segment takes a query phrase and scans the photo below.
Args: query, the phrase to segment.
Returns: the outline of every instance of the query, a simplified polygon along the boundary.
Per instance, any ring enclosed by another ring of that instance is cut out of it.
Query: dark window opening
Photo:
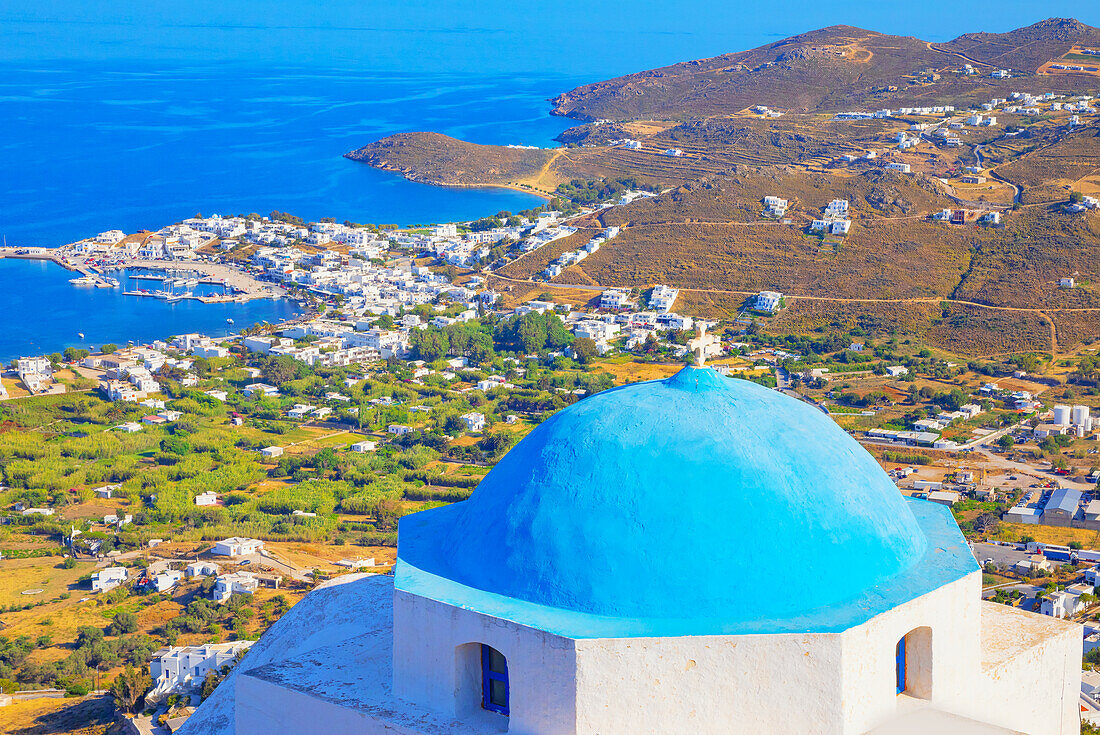
[[[896,649],[896,693],[899,695],[906,691],[906,639],[903,637],[898,641]]]
[[[482,644],[481,649],[482,677],[482,705],[484,709],[507,716],[509,712],[509,690],[507,664],[505,656],[489,646]]]

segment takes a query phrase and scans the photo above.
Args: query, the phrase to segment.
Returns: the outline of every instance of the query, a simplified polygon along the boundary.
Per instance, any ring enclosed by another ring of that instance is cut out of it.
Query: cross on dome
[[[706,322],[699,322],[700,330],[699,335],[688,342],[688,346],[694,354],[694,363],[696,367],[702,367],[705,362],[707,349],[719,343],[719,340],[712,335],[706,334]]]

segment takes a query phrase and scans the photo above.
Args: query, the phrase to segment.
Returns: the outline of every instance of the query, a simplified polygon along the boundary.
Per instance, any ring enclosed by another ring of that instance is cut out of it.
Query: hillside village
[[[189,283],[217,282],[227,299],[288,298],[302,314],[281,324],[236,325],[224,334],[168,334],[148,344],[92,345],[15,359],[0,383],[0,707],[84,705],[106,690],[138,731],[179,727],[264,632],[316,585],[347,572],[389,573],[396,557],[397,521],[411,512],[464,500],[511,447],[556,412],[616,386],[671,376],[691,358],[693,339],[712,334],[699,355],[727,380],[751,380],[813,406],[855,437],[892,476],[900,493],[949,506],[983,571],[984,599],[1085,625],[1082,706],[1087,722],[1100,721],[1100,549],[1100,256],[1100,127],[1093,65],[1068,57],[1096,55],[1085,39],[1034,64],[982,61],[978,41],[917,48],[929,59],[829,101],[818,89],[782,101],[788,63],[757,50],[721,60],[721,71],[740,78],[726,107],[672,108],[679,75],[710,74],[709,61],[621,85],[664,84],[644,110],[601,87],[577,89],[557,100],[558,110],[586,121],[557,153],[511,147],[500,155],[552,157],[540,177],[448,181],[429,159],[397,161],[410,137],[379,142],[350,157],[440,183],[510,185],[544,193],[546,206],[469,221],[405,227],[302,219],[288,213],[194,216],[146,233],[111,230],[57,249],[11,248],[5,256],[52,259],[104,289],[121,270]],[[889,43],[845,28],[827,45],[817,35],[802,44],[838,64],[889,53]],[[497,155],[496,146],[477,146],[470,155]]]

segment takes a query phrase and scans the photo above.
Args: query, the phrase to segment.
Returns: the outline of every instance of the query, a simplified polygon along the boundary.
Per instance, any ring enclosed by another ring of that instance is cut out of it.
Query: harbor
[[[160,298],[169,301],[187,299],[205,303],[241,303],[257,299],[281,298],[287,295],[286,290],[277,285],[260,281],[244,271],[222,263],[203,261],[150,260],[118,257],[103,261],[80,257],[66,248],[28,248],[4,247],[0,250],[0,258],[6,258],[49,261],[80,275],[68,281],[76,287],[119,288],[120,282],[112,273],[125,272],[129,279],[159,282],[170,287],[156,290],[134,289],[124,291],[122,295]],[[173,288],[195,288],[201,286],[221,287],[223,293],[174,293]]]

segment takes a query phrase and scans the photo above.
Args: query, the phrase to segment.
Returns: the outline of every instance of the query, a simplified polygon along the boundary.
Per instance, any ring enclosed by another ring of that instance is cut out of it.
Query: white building
[[[679,294],[679,290],[665,285],[656,285],[652,290],[648,302],[649,308],[660,313],[668,313],[673,306],[675,301]]]
[[[759,293],[755,298],[753,302],[753,308],[762,311],[773,313],[779,309],[783,296],[780,292],[765,291]]]
[[[169,590],[176,586],[183,577],[183,572],[176,570],[168,570],[154,576],[150,579],[150,585],[155,592],[164,592]]]
[[[153,688],[147,699],[154,702],[171,693],[184,693],[200,688],[208,673],[213,672],[220,672],[223,667],[234,665],[240,655],[251,647],[254,641],[235,641],[227,643],[210,644],[182,647],[166,647],[155,652],[150,662],[150,675],[153,681]]]
[[[219,565],[213,562],[205,561],[196,561],[187,565],[185,569],[185,573],[187,577],[197,577],[216,576],[220,571]]]
[[[817,408],[747,381],[726,379],[709,368],[688,367],[672,377],[604,391],[557,413],[517,445],[482,481],[469,500],[403,517],[394,576],[347,575],[310,593],[273,627],[187,724],[188,735],[331,735],[335,733],[521,733],[525,735],[724,735],[735,732],[781,735],[891,735],[907,733],[1070,735],[1079,731],[1082,627],[981,600],[983,575],[947,507],[903,496],[871,455]],[[775,586],[792,572],[814,582],[789,593]]]
[[[277,458],[283,455],[284,451],[282,447],[274,446],[270,446],[261,449],[260,452],[263,457],[268,458]]]
[[[50,361],[45,357],[23,357],[18,359],[16,364],[17,370],[17,374],[20,380],[27,384],[28,379],[40,381],[51,377],[52,373],[52,367]]]
[[[472,412],[460,416],[469,432],[480,432],[484,430],[486,423],[484,414],[477,412]]]
[[[122,567],[107,567],[92,574],[91,581],[91,589],[95,592],[100,592],[108,590],[118,586],[123,583],[128,579],[128,570]]]
[[[212,554],[233,557],[251,555],[260,552],[264,547],[264,542],[256,539],[237,537],[232,537],[216,542],[211,551]]]
[[[362,440],[364,441],[357,442],[349,446],[349,450],[353,452],[360,453],[375,451],[376,447],[376,442],[371,440]]]
[[[197,495],[194,499],[195,506],[212,506],[217,504],[218,497],[216,493],[212,491],[207,491]]]
[[[234,594],[254,594],[259,584],[254,574],[247,572],[235,572],[230,574],[222,575],[217,577],[211,594],[214,601],[219,603],[227,600]]]
[[[606,309],[619,309],[624,307],[628,304],[629,296],[629,291],[622,289],[607,289],[601,293],[600,307]]]

